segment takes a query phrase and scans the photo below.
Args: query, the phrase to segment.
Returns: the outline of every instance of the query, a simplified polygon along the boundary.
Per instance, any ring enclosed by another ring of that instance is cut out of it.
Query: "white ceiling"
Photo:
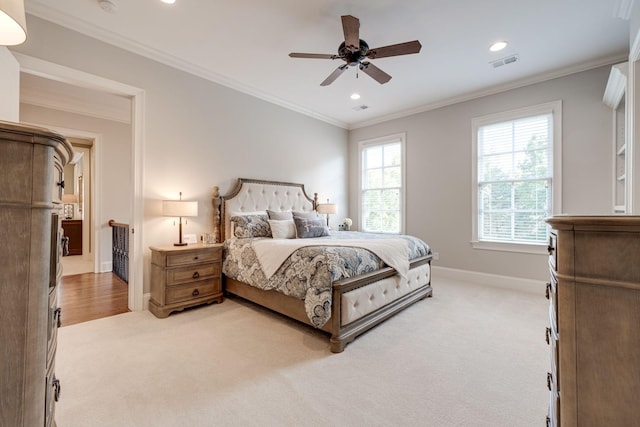
[[[629,12],[634,0],[350,0],[236,0],[232,1],[178,0],[172,6],[157,0],[110,0],[118,6],[116,13],[104,12],[96,0],[25,0],[27,12],[31,14],[261,98],[346,128],[354,128],[537,81],[624,60],[629,48]],[[327,88],[319,85],[343,61],[322,59],[292,59],[289,52],[336,53],[338,46],[344,39],[340,17],[349,14],[360,19],[360,35],[372,48],[418,39],[423,47],[419,54],[377,59],[371,62],[394,77],[383,86],[352,67]],[[491,67],[490,62],[514,54],[519,56],[519,62],[498,68]],[[489,53],[488,46],[499,39],[510,42],[503,52]],[[357,90],[362,98],[355,102],[348,96]],[[354,110],[359,105],[369,106],[364,110]]]

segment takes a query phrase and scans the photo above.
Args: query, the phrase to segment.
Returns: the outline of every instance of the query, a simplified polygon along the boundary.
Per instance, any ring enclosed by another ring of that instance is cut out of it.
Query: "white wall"
[[[0,46],[0,95],[0,120],[15,122],[19,122],[19,88],[20,68],[19,64],[8,49],[4,46]]]
[[[346,130],[291,111],[101,42],[43,20],[28,15],[29,38],[25,44],[12,48],[22,53],[113,80],[145,90],[145,140],[143,150],[144,220],[142,233],[145,252],[145,291],[149,290],[149,246],[170,244],[177,240],[178,229],[168,220],[160,216],[162,199],[176,198],[181,190],[185,199],[199,200],[199,217],[190,220],[184,232],[200,234],[213,229],[211,200],[212,186],[219,185],[223,194],[229,189],[234,179],[240,177],[280,180],[305,183],[308,193],[318,192],[321,198],[329,198],[345,208],[347,200],[347,174],[348,138]],[[105,160],[105,181],[122,173],[117,163]],[[116,201],[113,209],[127,210],[131,207]],[[102,219],[108,220],[108,214],[101,212]],[[338,221],[339,214],[332,219]]]
[[[544,280],[548,275],[545,256],[472,249],[470,245],[472,221],[471,204],[472,196],[471,179],[471,118],[561,99],[563,103],[563,212],[574,214],[611,214],[612,187],[611,178],[611,138],[612,133],[611,112],[601,101],[608,77],[610,67],[596,69],[461,103],[415,115],[350,131],[350,194],[357,194],[358,141],[405,131],[407,132],[407,232],[423,238],[441,255],[436,265],[485,273]],[[355,217],[357,199],[353,196],[350,207]]]

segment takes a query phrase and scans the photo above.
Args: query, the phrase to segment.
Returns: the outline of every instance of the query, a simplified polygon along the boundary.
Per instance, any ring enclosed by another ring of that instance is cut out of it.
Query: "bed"
[[[240,178],[227,195],[221,197],[214,192],[214,232],[217,240],[225,243],[223,266],[226,293],[235,295],[326,332],[330,335],[330,350],[338,354],[357,337],[400,311],[425,298],[432,296],[431,277],[431,250],[422,240],[409,236],[374,235],[341,231],[331,231],[328,236],[306,239],[272,239],[270,224],[274,235],[286,221],[270,220],[269,214],[278,218],[291,212],[296,212],[296,226],[301,226],[301,217],[313,218],[317,204],[317,196],[310,198],[301,184]],[[298,238],[306,232],[298,227]],[[314,218],[303,223],[318,223]],[[398,258],[397,253],[404,253],[409,255]]]

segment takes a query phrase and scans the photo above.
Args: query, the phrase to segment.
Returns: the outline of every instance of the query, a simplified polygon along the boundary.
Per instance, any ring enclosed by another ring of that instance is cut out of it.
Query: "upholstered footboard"
[[[406,280],[401,279],[392,268],[386,268],[360,276],[339,281],[333,284],[332,314],[330,320],[320,329],[330,334],[330,350],[335,353],[342,352],[347,344],[376,325],[421,299],[433,295],[430,283],[430,264],[432,256],[428,255],[423,257],[413,260]],[[312,325],[306,313],[303,301],[272,290],[262,290],[236,280],[226,278],[225,291],[302,322]]]
[[[428,255],[412,261],[406,280],[401,279],[392,268],[386,268],[363,275],[335,282],[333,286],[333,301],[332,306],[330,350],[336,353],[342,352],[345,346],[361,334],[412,304],[424,298],[432,295],[432,289],[430,283],[430,263],[433,255]]]

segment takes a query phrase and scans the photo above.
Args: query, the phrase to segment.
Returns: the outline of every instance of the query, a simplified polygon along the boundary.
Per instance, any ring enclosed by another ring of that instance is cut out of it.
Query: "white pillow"
[[[271,229],[272,237],[275,239],[291,239],[296,238],[296,229],[294,221],[292,220],[269,220],[269,224]]]

